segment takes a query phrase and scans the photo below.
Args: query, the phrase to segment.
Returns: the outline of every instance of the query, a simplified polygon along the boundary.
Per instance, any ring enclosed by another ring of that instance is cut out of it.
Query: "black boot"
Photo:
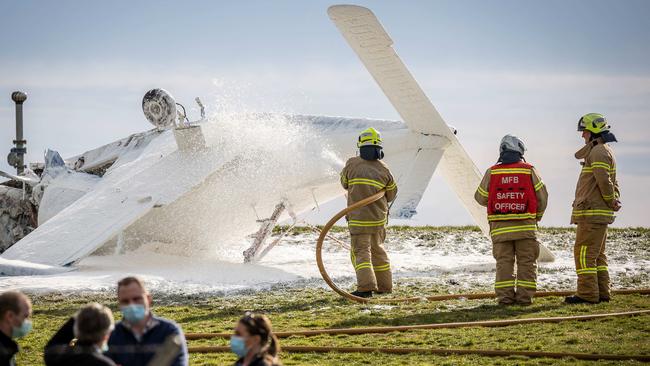
[[[372,291],[361,291],[357,290],[353,292],[352,291],[351,295],[363,298],[371,298],[372,296]]]
[[[563,301],[568,304],[595,304],[599,302],[592,302],[584,299],[576,295],[575,295],[564,298],[566,299]]]

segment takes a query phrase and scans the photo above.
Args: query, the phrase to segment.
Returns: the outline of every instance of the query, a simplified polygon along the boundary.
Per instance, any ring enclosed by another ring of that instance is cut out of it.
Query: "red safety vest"
[[[537,200],[532,179],[532,165],[524,162],[509,164],[498,164],[490,168],[490,179],[488,197],[488,220],[493,221],[534,219],[536,216],[537,204]]]

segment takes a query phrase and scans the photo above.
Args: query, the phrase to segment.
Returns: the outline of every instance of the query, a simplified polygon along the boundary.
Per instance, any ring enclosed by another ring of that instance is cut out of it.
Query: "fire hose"
[[[371,334],[382,334],[394,332],[400,332],[416,330],[446,329],[472,327],[499,327],[535,323],[558,323],[566,321],[582,321],[593,320],[610,317],[617,317],[643,315],[650,313],[650,310],[638,310],[635,311],[595,314],[573,316],[528,318],[463,322],[424,324],[380,327],[348,328],[318,329],[294,331],[287,331],[273,332],[279,338],[285,338],[293,336],[303,336],[308,337],[322,335],[348,335]],[[185,335],[187,340],[212,339],[218,338],[227,339],[231,337],[233,333],[189,333]]]
[[[323,243],[329,231],[339,219],[340,219],[348,213],[370,204],[382,198],[385,194],[385,190],[381,190],[375,194],[357,202],[340,211],[330,219],[322,229],[317,242],[316,251],[316,258],[318,267],[323,280],[327,283],[330,288],[343,297],[355,301],[364,303],[371,301],[368,299],[352,295],[348,292],[341,289],[331,279],[324,266],[322,256],[322,249]],[[393,299],[392,303],[396,301],[400,302],[401,299]],[[406,299],[401,301],[407,301]],[[415,301],[421,301],[419,299]]]
[[[585,360],[634,360],[646,362],[650,361],[650,355],[640,355],[599,354],[583,353],[504,350],[467,349],[450,349],[387,347],[350,347],[328,346],[282,346],[281,351],[289,353],[372,353],[403,354],[426,354],[443,356],[462,355],[477,355],[491,357],[522,356],[533,358],[551,358],[555,359],[570,358]],[[650,314],[650,310],[639,310],[635,311],[558,317],[527,318],[468,322],[423,324],[403,326],[327,329],[278,332],[273,333],[280,338],[286,338],[292,336],[344,335],[377,334],[415,330],[474,327],[496,327],[537,323],[557,323],[567,321],[583,321],[614,317],[633,316]],[[232,351],[229,346],[191,346],[187,348],[190,353],[223,353]],[[187,340],[222,338],[222,339],[231,337],[232,333],[186,333]]]
[[[650,355],[628,355],[604,354],[548,352],[532,351],[500,350],[460,349],[409,348],[361,347],[312,346],[282,346],[281,351],[291,353],[328,353],[332,352],[347,353],[377,353],[400,354],[425,354],[445,356],[460,355],[476,355],[494,357],[521,356],[533,358],[552,358],[556,359],[569,358],[584,360],[634,360],[646,362],[650,361]],[[217,353],[232,352],[229,346],[196,346],[187,348],[190,353]]]
[[[555,359],[570,358],[585,360],[634,360],[646,362],[650,361],[650,355],[593,354],[589,353],[553,352],[506,350],[466,349],[451,349],[388,347],[350,347],[328,346],[283,346],[280,351],[290,353],[372,353],[403,354],[426,354],[443,356],[462,355],[477,355],[491,357],[522,356],[533,358],[551,358]],[[537,323],[557,323],[565,321],[582,321],[613,317],[631,316],[649,314],[650,310],[640,310],[625,312],[558,317],[531,318],[485,321],[412,325],[405,326],[332,329],[311,330],[273,333],[280,338],[285,338],[291,336],[339,335],[343,334],[350,335],[386,333],[413,330],[471,327],[493,327]],[[187,348],[190,353],[223,353],[232,351],[229,346],[191,346]],[[192,340],[214,338],[228,338],[233,334],[227,333],[188,333],[185,338]]]

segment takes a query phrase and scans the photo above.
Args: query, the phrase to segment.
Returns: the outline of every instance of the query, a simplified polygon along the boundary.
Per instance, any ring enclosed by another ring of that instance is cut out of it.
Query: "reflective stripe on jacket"
[[[530,173],[537,203],[537,207],[535,215],[527,213],[519,214],[515,214],[511,217],[492,217],[489,223],[491,238],[494,243],[513,240],[536,238],[537,221],[541,220],[547,205],[548,197],[548,193],[545,185],[535,167],[530,165]],[[483,206],[487,206],[490,189],[490,183],[492,176],[492,170],[491,168],[486,171],[480,184],[475,193],[475,200]]]
[[[575,158],[583,160],[581,169],[576,188],[575,197],[572,207],[571,223],[585,222],[610,224],[614,222],[615,216],[613,209],[614,202],[620,195],[616,174],[616,162],[612,149],[600,138],[589,142],[575,154]]]
[[[385,196],[373,203],[352,212],[347,215],[348,225],[351,234],[372,233],[378,231],[386,225],[388,212],[388,203],[395,199],[397,192],[397,187],[393,177],[389,169],[386,164],[379,160],[370,161],[362,159],[361,157],[355,157],[348,160],[340,176],[343,188],[347,190],[347,202],[348,206],[353,204],[376,193],[383,189],[387,190]]]

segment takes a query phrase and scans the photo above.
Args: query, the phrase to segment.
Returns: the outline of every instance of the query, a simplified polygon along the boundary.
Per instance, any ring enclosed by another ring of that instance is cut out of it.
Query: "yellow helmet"
[[[582,131],[586,130],[591,132],[595,134],[598,134],[609,130],[610,127],[607,123],[607,121],[603,115],[598,113],[588,113],[580,118],[578,125],[578,131]]]
[[[382,140],[379,132],[371,127],[363,131],[362,131],[358,138],[357,148],[360,148],[364,146],[373,146],[382,147]]]

